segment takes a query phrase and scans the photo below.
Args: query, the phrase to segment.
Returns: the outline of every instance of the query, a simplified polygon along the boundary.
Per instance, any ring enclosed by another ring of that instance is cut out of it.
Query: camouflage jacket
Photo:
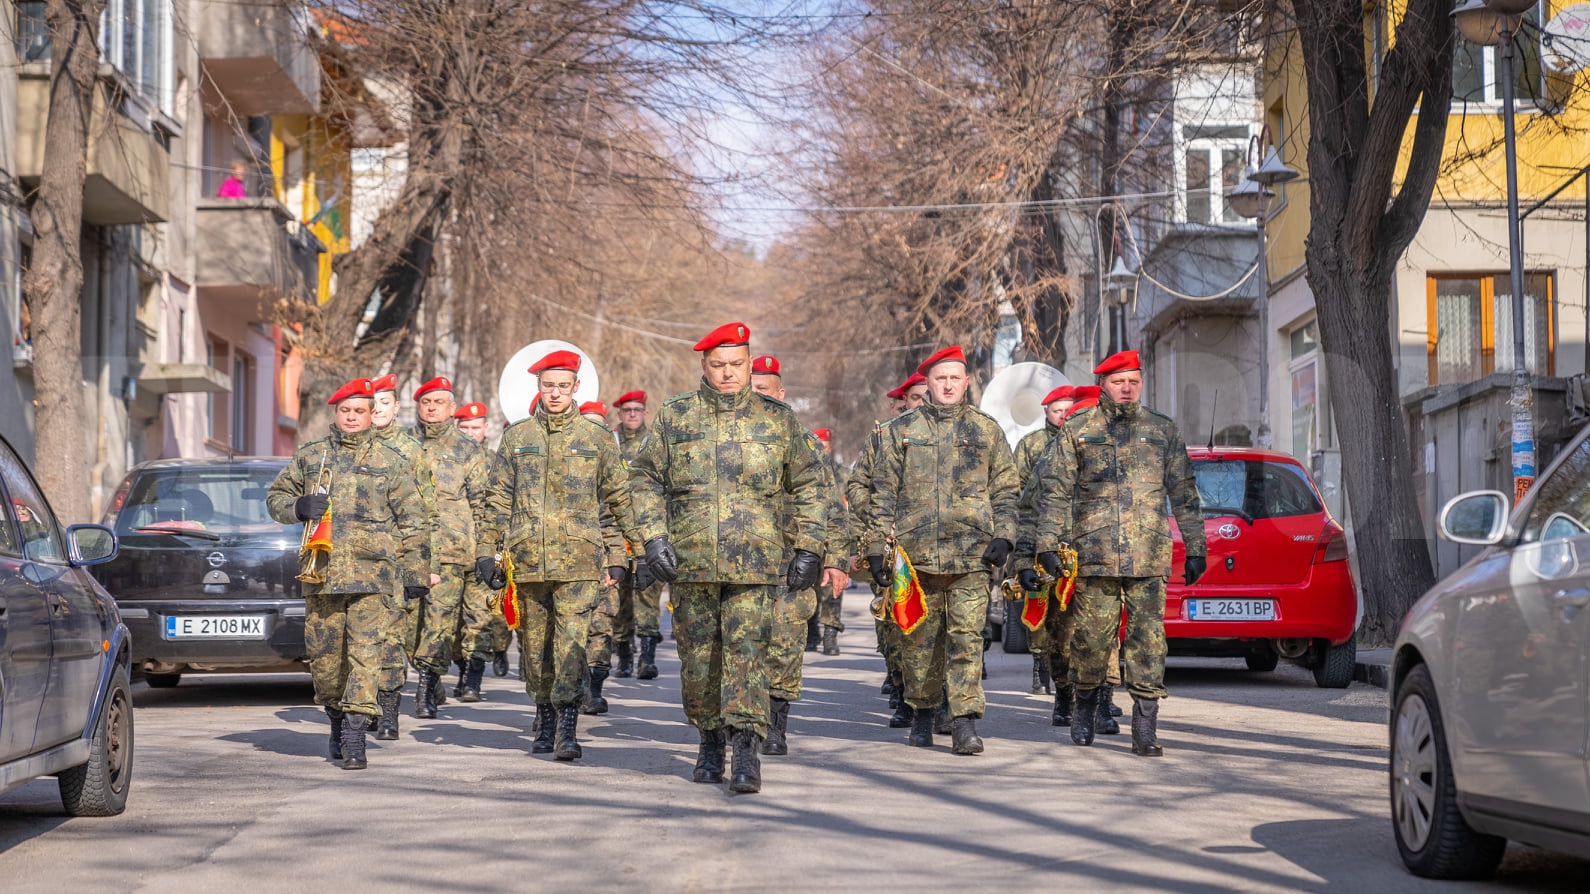
[[[1199,495],[1183,438],[1172,419],[1138,404],[1118,404],[1101,395],[1100,404],[1068,418],[1039,468],[1042,502],[1036,539],[1039,552],[1053,550],[1066,541],[1078,551],[1081,575],[1108,577],[1164,577],[1170,573],[1172,542],[1166,512],[1167,500],[1184,538],[1187,556],[1207,555]]]
[[[883,429],[875,470],[872,516],[868,524],[868,555],[883,555],[886,539],[892,535],[920,573],[959,574],[985,570],[980,556],[993,538],[1016,541],[1016,508],[1019,486],[1010,448],[999,422],[964,402],[946,407],[929,404],[906,413]]]
[[[620,454],[626,468],[633,464],[639,454],[647,432],[646,428],[630,430],[621,425],[617,432]]]
[[[1042,429],[1026,434],[1018,443],[1014,452],[1014,460],[1020,482],[1018,501],[1018,528],[1015,543],[1015,554],[1018,558],[1031,559],[1035,554],[1038,513],[1041,505],[1039,481],[1035,469],[1047,452],[1051,441],[1059,433],[1059,428],[1046,421]]]
[[[305,585],[305,593],[332,594],[398,593],[403,586],[428,586],[430,520],[423,508],[410,461],[383,439],[375,437],[371,431],[348,434],[335,429],[329,436],[300,446],[267,491],[267,507],[272,518],[284,524],[297,524],[295,501],[316,489],[322,462],[330,474],[331,552],[324,585]]]
[[[820,554],[823,558],[825,567],[847,567],[845,560],[850,555],[845,523],[846,515],[845,498],[837,465],[828,459],[820,441],[808,431],[805,439],[821,466],[820,488],[825,508],[825,527],[824,546]],[[785,532],[786,544],[783,559],[786,563],[793,557],[795,532],[794,525],[795,519],[791,501],[786,498],[786,507],[782,515],[781,526]]]
[[[482,447],[449,420],[436,423],[420,423],[416,431],[420,444],[420,456],[417,466],[423,489],[428,484],[434,491],[431,541],[432,571],[439,573],[443,564],[472,566],[477,558],[493,556],[500,547],[507,506],[503,495],[495,488],[490,464]]]
[[[872,505],[873,481],[878,453],[881,446],[884,428],[891,424],[893,420],[877,425],[864,445],[845,483],[848,514],[850,545],[853,555],[869,555],[867,548]]]
[[[606,427],[581,417],[574,408],[555,416],[538,407],[533,415],[505,430],[499,450],[510,471],[512,508],[505,545],[512,558],[516,580],[528,582],[601,580],[603,569],[611,564],[615,543],[603,528],[603,512],[609,512],[620,538],[638,539],[628,484],[614,437]]]
[[[665,534],[679,556],[680,581],[776,584],[786,545],[821,555],[824,551],[825,515],[821,460],[814,454],[796,414],[787,405],[746,388],[733,394],[718,393],[703,380],[697,392],[676,395],[663,405],[630,471],[642,543]],[[780,525],[786,505],[792,517],[787,533]]]

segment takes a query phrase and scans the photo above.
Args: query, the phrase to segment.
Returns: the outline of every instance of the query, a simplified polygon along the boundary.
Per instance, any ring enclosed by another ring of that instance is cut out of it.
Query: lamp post
[[[1266,221],[1269,200],[1276,195],[1271,186],[1296,179],[1300,173],[1282,162],[1271,144],[1256,168],[1250,163],[1258,148],[1268,144],[1269,130],[1268,125],[1250,140],[1248,152],[1250,166],[1242,182],[1224,196],[1236,215],[1255,221],[1258,244],[1257,260],[1259,352],[1259,425],[1255,443],[1259,448],[1268,449],[1273,446],[1269,409],[1269,335]]]
[[[1129,291],[1135,287],[1137,275],[1134,271],[1126,267],[1123,257],[1117,256],[1111,270],[1105,275],[1105,281],[1110,290],[1112,297],[1110,311],[1111,325],[1108,350],[1106,357],[1128,349],[1126,331],[1125,307],[1130,303]]]
[[[1523,263],[1520,242],[1520,219],[1518,202],[1516,134],[1515,129],[1514,38],[1522,23],[1522,15],[1535,5],[1535,0],[1469,0],[1451,12],[1458,29],[1466,40],[1480,46],[1495,46],[1499,54],[1502,86],[1508,232],[1514,365],[1510,402],[1512,410],[1511,462],[1515,489],[1515,501],[1527,491],[1535,477],[1534,443],[1524,323]]]

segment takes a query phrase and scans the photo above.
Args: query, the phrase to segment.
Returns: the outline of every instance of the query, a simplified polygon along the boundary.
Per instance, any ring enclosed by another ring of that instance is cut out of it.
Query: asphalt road
[[[585,759],[570,766],[528,754],[530,709],[517,678],[487,679],[487,701],[470,706],[451,701],[432,722],[404,717],[400,742],[372,744],[369,771],[344,772],[325,759],[326,723],[304,677],[189,677],[175,690],[137,688],[134,792],[125,815],[108,819],[66,819],[53,780],[38,780],[0,796],[0,888],[8,892],[117,891],[607,890],[975,890],[1062,885],[1113,892],[1587,890],[1590,862],[1513,846],[1494,884],[1466,886],[1422,882],[1404,873],[1393,843],[1386,805],[1385,693],[1375,688],[1322,691],[1297,667],[1251,675],[1234,661],[1173,660],[1160,728],[1167,755],[1158,761],[1133,757],[1125,734],[1079,749],[1048,723],[1049,699],[1028,694],[1030,658],[991,650],[984,755],[952,756],[945,736],[933,750],[907,748],[902,730],[888,730],[870,624],[854,591],[840,656],[807,655],[807,692],[791,714],[791,755],[764,759],[763,793],[748,797],[689,782],[696,738],[680,713],[673,647],[664,642],[659,681],[610,680],[611,714],[581,720]]]

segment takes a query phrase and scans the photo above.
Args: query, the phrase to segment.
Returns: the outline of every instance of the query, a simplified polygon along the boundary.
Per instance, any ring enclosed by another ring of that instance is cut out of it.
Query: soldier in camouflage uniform
[[[323,584],[304,584],[306,607],[305,637],[316,698],[332,721],[330,756],[348,770],[367,767],[365,731],[380,713],[379,696],[387,668],[391,594],[401,591],[410,599],[424,598],[429,563],[427,523],[407,458],[370,432],[374,389],[370,379],[358,379],[338,390],[328,402],[336,407],[336,421],[329,436],[300,447],[269,488],[266,500],[271,517],[284,524],[316,525],[329,508],[331,516],[330,553]],[[327,492],[320,492],[322,469],[330,474]]]
[[[784,583],[795,593],[813,587],[821,577],[824,525],[821,467],[792,408],[749,389],[749,329],[739,322],[718,328],[694,346],[702,356],[703,381],[698,391],[675,396],[665,403],[630,470],[638,520],[651,572],[671,585],[685,713],[701,735],[693,781],[705,783],[722,782],[726,738],[733,738],[732,792],[759,792],[761,782],[759,749],[767,728],[769,700],[766,664],[773,606],[787,535],[780,522],[786,507],[792,517],[793,551]]]
[[[405,644],[412,609],[418,607],[418,602],[405,599],[400,588],[388,598],[389,611],[386,629],[382,681],[378,697],[382,713],[374,731],[377,740],[396,740],[399,736],[399,720],[402,692],[408,666]],[[389,373],[373,379],[374,405],[372,412],[372,430],[376,438],[403,455],[408,462],[420,497],[421,512],[429,519],[434,513],[434,492],[429,480],[419,480],[416,471],[420,456],[420,443],[408,429],[395,424],[398,407],[395,375]]]
[[[849,585],[848,575],[840,571],[843,580],[818,588],[816,620],[821,626],[821,654],[832,656],[840,654],[836,636],[844,631],[842,616],[842,601],[844,589]],[[830,532],[842,534],[847,520],[844,485],[847,474],[833,458],[832,433],[827,427],[812,431],[821,447],[824,465],[833,484],[827,491],[829,495],[827,515]],[[839,562],[839,567],[848,568],[849,553],[843,537],[830,536],[830,546],[840,551],[829,553],[830,563]]]
[[[661,592],[643,558],[632,556],[628,563],[631,573],[619,587],[619,610],[615,635],[618,663],[615,675],[623,679],[634,673],[641,679],[657,678],[656,650],[662,639],[660,631]],[[640,389],[621,394],[614,404],[619,417],[618,436],[621,456],[627,469],[632,464],[647,433],[646,393]],[[640,656],[638,672],[634,667],[635,640],[638,636]]]
[[[452,662],[452,649],[458,628],[466,579],[472,575],[477,583],[488,584],[496,574],[496,558],[507,506],[504,495],[498,491],[486,452],[471,438],[459,431],[451,417],[455,409],[452,382],[439,376],[420,386],[414,394],[420,420],[417,431],[422,448],[417,470],[421,480],[428,480],[435,494],[431,539],[431,589],[428,597],[413,610],[408,646],[410,660],[419,671],[415,717],[434,718],[437,712],[435,694],[441,677]],[[460,690],[463,700],[478,701],[485,656],[479,652],[470,656]]]
[[[604,576],[615,583],[627,576],[623,564],[617,564],[602,529],[602,512],[609,513],[622,536],[633,542],[637,536],[627,479],[611,431],[579,415],[573,399],[581,357],[573,351],[554,351],[529,368],[538,378],[539,398],[531,417],[510,427],[501,438],[500,454],[512,469],[512,510],[506,539],[520,605],[521,670],[527,693],[536,708],[533,753],[552,753],[557,760],[568,761],[582,757],[577,730],[590,625],[601,595]]]
[[[508,671],[507,650],[510,643],[510,634],[500,612],[492,609],[493,594],[507,585],[499,566],[488,581],[481,581],[474,575],[467,575],[453,651],[461,674],[454,694],[464,701],[480,701],[479,679],[474,689],[466,691],[469,662],[476,657],[492,660],[495,677],[504,677]],[[453,415],[457,429],[480,446],[490,468],[493,493],[507,494],[506,468],[498,454],[485,446],[489,428],[487,407],[478,401],[460,406]],[[505,503],[506,496],[498,498]]]
[[[1102,389],[1097,406],[1071,416],[1052,443],[1050,457],[1039,467],[1043,505],[1037,539],[1040,564],[1053,575],[1059,569],[1058,545],[1069,542],[1077,551],[1081,570],[1072,606],[1077,615],[1071,643],[1070,681],[1076,690],[1070,737],[1079,745],[1091,745],[1109,655],[1125,610],[1124,679],[1133,700],[1133,753],[1152,757],[1164,753],[1157,739],[1158,700],[1166,696],[1163,680],[1166,645],[1163,622],[1172,543],[1165,511],[1167,500],[1185,540],[1185,576],[1190,585],[1206,570],[1206,547],[1199,495],[1183,439],[1173,420],[1139,404],[1143,377],[1137,351],[1125,351],[1106,359],[1095,371]]]
[[[608,713],[609,705],[603,693],[603,686],[611,671],[611,661],[614,651],[614,632],[620,610],[620,589],[616,580],[604,576],[601,589],[602,594],[590,624],[585,652],[587,665],[583,679],[584,690],[580,709],[582,714],[597,715]],[[619,531],[615,518],[604,508],[599,516],[606,552],[603,567],[627,567],[629,563],[627,542]],[[599,400],[580,404],[579,411],[582,417],[608,430],[606,407]],[[624,476],[627,483],[627,471]]]
[[[1014,458],[1021,484],[1021,497],[1018,509],[1019,525],[1016,556],[1031,577],[1017,573],[1024,590],[1030,593],[1037,588],[1027,586],[1037,578],[1033,566],[1039,491],[1033,473],[1034,466],[1058,431],[1073,401],[1074,387],[1066,385],[1053,389],[1044,398],[1045,423],[1043,427],[1024,436],[1016,445]],[[1051,617],[1058,608],[1058,603],[1051,603],[1045,623],[1029,634],[1029,651],[1033,658],[1032,693],[1047,692],[1051,683],[1057,684],[1064,695],[1065,724],[1069,725],[1069,686],[1059,680],[1064,662],[1063,651],[1067,642],[1054,643],[1050,636]],[[1061,691],[1056,691],[1055,716],[1062,712]],[[1058,660],[1053,657],[1060,652]]]
[[[886,541],[892,537],[913,562],[926,598],[926,618],[903,642],[906,695],[915,712],[909,745],[930,748],[934,729],[932,710],[940,700],[941,684],[947,691],[953,752],[974,755],[984,748],[974,726],[986,708],[982,684],[983,637],[989,600],[988,569],[1002,569],[1012,550],[1017,518],[1018,481],[1011,452],[999,423],[963,400],[969,383],[964,353],[957,345],[929,357],[917,370],[928,379],[930,403],[901,417],[884,429],[878,457],[867,550],[870,569],[880,588],[889,586],[892,574],[884,558]]]

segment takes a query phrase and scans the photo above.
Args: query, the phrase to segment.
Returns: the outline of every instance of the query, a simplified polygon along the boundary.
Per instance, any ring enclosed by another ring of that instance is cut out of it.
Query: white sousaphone
[[[569,350],[581,355],[581,365],[578,373],[579,385],[574,397],[575,405],[599,399],[600,385],[599,375],[589,356],[580,348],[564,340],[546,339],[531,343],[517,351],[507,363],[499,379],[498,396],[501,408],[510,425],[529,418],[531,401],[538,395],[538,377],[528,372],[530,366],[552,351]]]
[[[1022,362],[1013,365],[998,373],[985,388],[978,408],[999,422],[1012,449],[1025,434],[1041,429],[1045,422],[1045,414],[1042,399],[1053,389],[1071,383],[1062,372],[1046,364],[1035,362]]]

